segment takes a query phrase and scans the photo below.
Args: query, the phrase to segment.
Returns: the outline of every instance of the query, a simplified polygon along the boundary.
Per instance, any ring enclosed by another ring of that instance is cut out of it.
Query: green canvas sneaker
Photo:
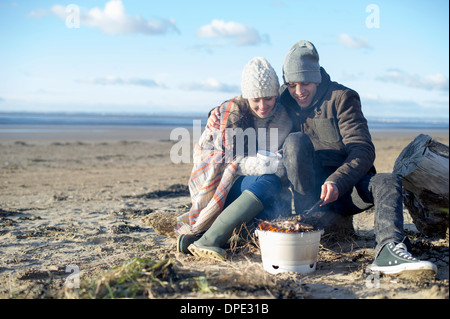
[[[389,243],[384,246],[379,254],[371,265],[367,267],[369,271],[390,275],[397,275],[411,279],[424,279],[432,276],[434,277],[437,273],[437,267],[433,263],[426,261],[422,261],[415,258],[408,252],[405,244],[403,243],[395,244],[397,243]]]

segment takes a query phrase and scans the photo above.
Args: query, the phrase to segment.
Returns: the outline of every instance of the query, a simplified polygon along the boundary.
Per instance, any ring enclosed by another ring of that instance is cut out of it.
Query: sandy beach
[[[263,270],[258,246],[251,244],[233,247],[229,252],[231,258],[225,262],[203,261],[192,256],[176,253],[176,240],[164,228],[165,216],[169,223],[175,215],[188,211],[190,203],[187,184],[191,168],[191,163],[174,164],[170,158],[170,150],[177,141],[170,141],[170,127],[124,128],[115,131],[77,132],[36,132],[0,134],[0,298],[9,299],[124,297],[113,293],[102,295],[100,291],[109,271],[125,262],[142,258],[164,262],[172,277],[163,276],[167,284],[157,284],[131,297],[156,298],[208,298],[355,299],[388,298],[444,299],[449,297],[449,239],[428,238],[418,234],[407,211],[404,210],[406,229],[412,240],[413,252],[417,257],[434,262],[438,267],[437,278],[420,281],[410,281],[384,275],[375,284],[365,272],[365,267],[373,261],[373,210],[354,216],[354,226],[358,236],[337,241],[324,235],[321,245],[316,272],[305,275],[290,273],[272,275]],[[428,134],[448,146],[448,131],[417,132],[402,131],[398,132],[372,132],[377,152],[376,167],[379,172],[391,172],[396,158],[404,148],[420,133]]]

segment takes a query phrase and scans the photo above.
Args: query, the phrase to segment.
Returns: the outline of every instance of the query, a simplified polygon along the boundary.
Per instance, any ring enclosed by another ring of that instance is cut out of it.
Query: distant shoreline
[[[80,113],[46,113],[0,112],[0,128],[11,125],[71,125],[76,126],[80,125],[115,126],[137,126],[160,125],[169,125],[185,127],[192,126],[193,121],[201,121],[206,124],[207,114],[188,113],[144,114],[125,114]],[[401,118],[391,117],[387,118],[379,117],[367,117],[369,128],[375,130],[422,129],[438,129],[449,130],[449,120],[438,118]]]
[[[39,141],[44,142],[79,141],[92,142],[111,141],[141,141],[170,140],[170,135],[173,130],[180,126],[168,125],[128,126],[103,126],[99,127],[89,126],[50,126],[44,127],[40,126],[10,126],[6,127],[0,124],[0,142],[29,141],[37,142]],[[374,129],[370,131],[373,139],[393,139],[397,138],[412,139],[421,134],[425,134],[437,139],[449,137],[449,129],[397,129],[393,130],[386,129],[380,130]],[[190,127],[184,127],[190,132],[192,132],[192,126]],[[201,127],[203,132],[204,126]]]
[[[194,114],[171,114],[139,115],[99,114],[85,113],[75,114],[53,113],[10,113],[0,112],[0,141],[80,141],[97,141],[132,140],[136,141],[157,140],[170,140],[170,134],[174,128],[186,128],[191,133],[194,125],[201,125],[202,132],[206,124],[206,116],[202,117]],[[426,134],[435,137],[449,137],[449,124],[444,120],[439,122],[428,120],[423,121],[408,119],[399,120],[394,118],[386,120],[374,119],[368,119],[369,129],[373,138],[413,138],[420,134]]]

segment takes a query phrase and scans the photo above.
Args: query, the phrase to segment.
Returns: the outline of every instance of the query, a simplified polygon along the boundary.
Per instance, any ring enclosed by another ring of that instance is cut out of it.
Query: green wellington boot
[[[190,252],[188,248],[192,243],[200,239],[201,238],[201,234],[183,234],[177,237],[177,250],[175,251],[186,254],[190,254]]]
[[[222,248],[230,238],[235,228],[240,227],[241,224],[249,222],[259,213],[264,209],[264,207],[260,200],[251,192],[246,190],[220,214],[210,227],[203,235],[200,239],[196,241],[188,247],[189,251],[194,255],[198,257],[218,259],[222,261],[226,259],[226,251]]]

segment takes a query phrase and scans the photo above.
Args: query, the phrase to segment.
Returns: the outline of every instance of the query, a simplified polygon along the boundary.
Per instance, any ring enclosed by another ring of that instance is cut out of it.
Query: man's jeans
[[[264,207],[264,210],[256,216],[257,219],[270,220],[280,217],[291,216],[291,195],[287,199],[283,195],[282,184],[279,177],[273,174],[267,174],[269,175],[255,176],[241,176],[235,181],[226,199],[225,206],[226,207],[239,197],[245,189],[246,190],[251,191],[262,203]]]
[[[374,232],[376,241],[375,256],[377,256],[382,247],[389,242],[402,242],[404,238],[403,231],[403,211],[401,178],[396,175],[388,173],[380,174],[367,173],[355,186],[352,191],[345,194],[341,194],[338,200],[323,207],[332,212],[345,216],[357,214],[375,206]],[[301,214],[320,198],[320,187],[326,179],[333,171],[320,166],[314,159],[314,148],[308,136],[299,132],[289,134],[285,141],[283,149],[283,160],[294,196],[294,202],[297,214]]]

